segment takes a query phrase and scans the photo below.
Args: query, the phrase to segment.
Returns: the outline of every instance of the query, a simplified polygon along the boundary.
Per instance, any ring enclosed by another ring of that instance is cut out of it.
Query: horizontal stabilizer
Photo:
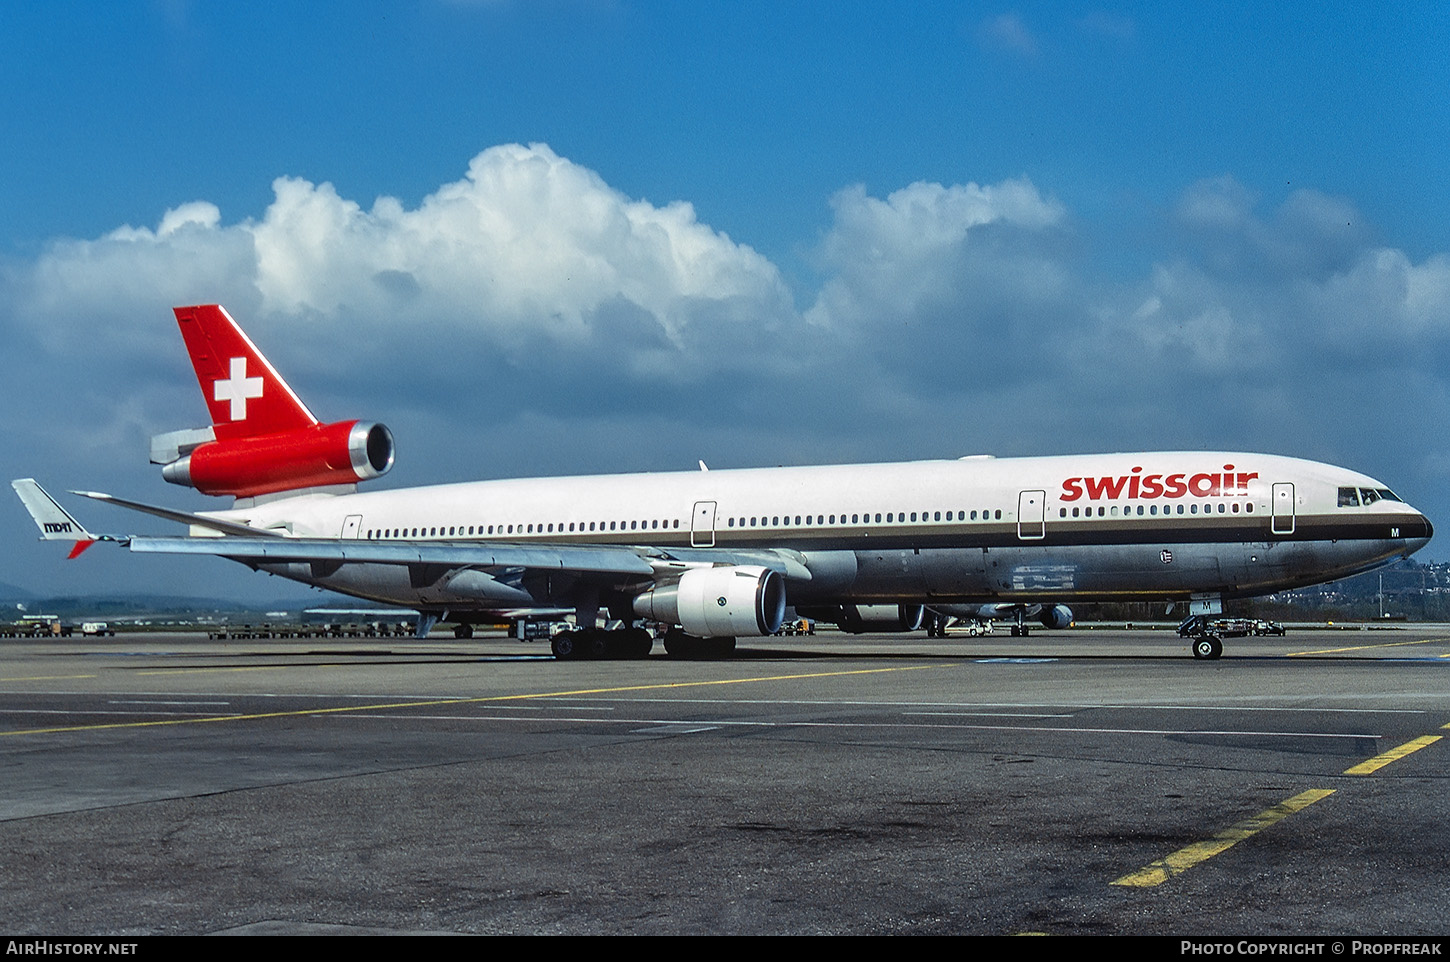
[[[174,431],[152,437],[151,441],[150,460],[152,464],[165,465],[170,464],[189,454],[201,445],[215,441],[216,437],[214,427],[208,426],[203,428]]]
[[[282,533],[259,529],[244,524],[213,518],[198,514],[131,501],[100,492],[72,491],[73,494],[109,503],[176,522],[203,527],[225,534],[246,537],[257,537],[278,538],[283,537]]]

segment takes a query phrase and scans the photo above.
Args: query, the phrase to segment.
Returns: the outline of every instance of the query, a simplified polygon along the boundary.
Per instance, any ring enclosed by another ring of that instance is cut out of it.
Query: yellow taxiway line
[[[1192,844],[1137,871],[1113,880],[1112,885],[1138,887],[1154,887],[1269,827],[1286,817],[1334,793],[1333,789],[1312,789],[1301,793],[1257,815],[1239,822],[1208,840]]]
[[[1368,775],[1401,758],[1441,740],[1443,736],[1435,735],[1427,735],[1412,740],[1377,756],[1355,765],[1345,770],[1344,775]]]
[[[697,681],[648,684],[598,688],[428,700],[243,714],[223,714],[194,718],[174,719],[0,731],[0,737],[11,736],[227,722],[377,711],[382,710],[568,697],[626,692],[659,690],[837,677],[921,670],[957,666],[950,664],[939,664],[873,669],[867,669]]]
[[[1450,639],[1442,638],[1433,638],[1414,641],[1392,642],[1315,650],[1291,652],[1287,653],[1288,657],[1314,655],[1337,654],[1342,653],[1429,644],[1438,642],[1443,643]]]
[[[1312,789],[1303,792],[1249,819],[1239,822],[1208,840],[1190,845],[1137,871],[1113,880],[1112,885],[1136,887],[1154,887],[1208,859],[1290,815],[1334,793],[1334,789]],[[1402,758],[1442,740],[1442,735],[1426,735],[1412,740],[1379,755],[1346,769],[1343,774],[1352,776],[1369,775]],[[1450,729],[1449,722],[1441,728]]]

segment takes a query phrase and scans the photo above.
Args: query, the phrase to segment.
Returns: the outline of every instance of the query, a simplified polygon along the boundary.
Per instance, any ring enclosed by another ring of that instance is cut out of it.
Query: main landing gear
[[[714,659],[728,657],[734,653],[737,640],[733,637],[719,637],[701,638],[688,635],[681,628],[671,628],[665,633],[664,644],[666,652],[671,658],[696,659]]]
[[[638,628],[609,630],[594,628],[559,632],[551,640],[551,650],[557,660],[630,660],[647,658],[653,649],[654,639],[649,630]],[[734,654],[737,639],[731,637],[698,638],[687,634],[678,628],[672,628],[664,634],[663,642],[666,653],[670,658],[702,660],[724,658]]]
[[[567,630],[554,635],[551,641],[551,650],[557,660],[597,659],[640,659],[649,657],[655,640],[648,630],[641,628],[610,630],[592,628],[579,630]]]

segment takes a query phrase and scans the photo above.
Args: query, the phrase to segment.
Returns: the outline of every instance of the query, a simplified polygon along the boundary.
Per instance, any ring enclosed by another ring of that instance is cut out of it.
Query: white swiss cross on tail
[[[224,380],[220,379],[213,382],[215,401],[230,401],[230,418],[233,422],[246,420],[247,415],[247,399],[261,398],[263,394],[263,378],[259,376],[253,377],[246,377],[246,358],[239,356],[230,358],[230,377]]]

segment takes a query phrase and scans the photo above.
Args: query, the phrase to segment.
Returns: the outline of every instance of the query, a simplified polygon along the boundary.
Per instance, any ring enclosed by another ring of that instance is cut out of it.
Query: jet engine
[[[764,566],[727,566],[688,569],[677,582],[653,587],[633,599],[633,610],[638,616],[671,625],[678,625],[689,635],[700,638],[771,635],[779,629],[784,617],[786,596],[783,577]]]
[[[925,610],[924,605],[901,604],[897,605],[846,605],[835,608],[815,609],[797,609],[803,617],[835,623],[844,631],[855,634],[908,632],[917,630],[922,626]]]
[[[1044,606],[1038,616],[1041,623],[1046,627],[1052,629],[1061,629],[1070,627],[1073,621],[1073,613],[1069,607],[1060,605]]]
[[[283,433],[204,442],[164,466],[161,473],[166,481],[195,488],[209,495],[230,495],[241,498],[312,487],[347,484],[379,477],[393,466],[395,451],[392,434],[383,424],[354,421],[311,426]]]

